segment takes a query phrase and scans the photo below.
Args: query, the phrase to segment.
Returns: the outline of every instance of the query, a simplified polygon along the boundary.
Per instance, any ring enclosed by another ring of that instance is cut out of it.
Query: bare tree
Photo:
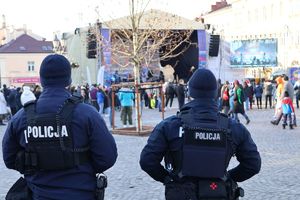
[[[140,85],[140,68],[143,66],[149,67],[155,63],[157,65],[160,60],[167,60],[175,57],[181,54],[191,45],[190,37],[195,26],[185,23],[188,21],[176,15],[156,10],[151,10],[145,11],[151,0],[129,0],[130,13],[129,16],[101,23],[101,27],[106,27],[111,30],[111,42],[109,47],[112,54],[111,58],[113,63],[123,68],[133,67],[134,74],[135,100],[136,128],[137,132],[141,130],[139,109],[140,101],[140,95],[139,91]],[[92,27],[98,41],[97,42],[100,48],[107,42],[100,34],[98,22],[98,26]]]

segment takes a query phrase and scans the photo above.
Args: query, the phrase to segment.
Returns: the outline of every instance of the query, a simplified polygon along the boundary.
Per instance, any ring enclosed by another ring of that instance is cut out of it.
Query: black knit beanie
[[[189,95],[193,98],[197,99],[198,98],[216,98],[217,94],[217,83],[216,79],[214,75],[210,70],[206,69],[197,69],[193,74],[188,83],[188,85]]]
[[[49,55],[42,61],[40,69],[40,77],[41,85],[44,87],[66,87],[70,85],[72,81],[71,76],[71,66],[69,62],[64,56],[57,54],[52,54],[54,55]]]

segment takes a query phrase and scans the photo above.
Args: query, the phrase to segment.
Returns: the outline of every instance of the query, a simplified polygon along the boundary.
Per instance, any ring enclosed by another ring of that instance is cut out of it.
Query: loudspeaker
[[[97,43],[95,34],[94,34],[89,31],[88,30],[87,37],[87,58],[96,58],[97,52]]]
[[[209,56],[213,57],[217,57],[218,55],[219,49],[220,39],[220,35],[211,35],[210,37],[209,52]]]

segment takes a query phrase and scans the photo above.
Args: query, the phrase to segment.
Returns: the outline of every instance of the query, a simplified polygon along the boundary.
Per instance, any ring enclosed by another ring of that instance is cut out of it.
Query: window
[[[34,71],[34,63],[35,65],[34,61],[28,61],[28,71]]]
[[[19,50],[24,51],[27,49],[23,46],[21,46],[20,45]]]

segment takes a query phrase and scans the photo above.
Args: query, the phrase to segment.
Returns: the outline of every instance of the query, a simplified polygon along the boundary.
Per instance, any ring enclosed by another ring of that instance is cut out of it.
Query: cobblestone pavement
[[[299,127],[293,130],[283,130],[281,126],[274,126],[270,124],[270,120],[273,114],[273,110],[257,110],[255,109],[248,112],[251,122],[247,126],[251,133],[254,140],[257,144],[262,157],[262,169],[260,174],[251,179],[240,184],[245,190],[245,200],[300,200],[300,134]],[[139,159],[140,153],[147,140],[147,137],[139,137],[114,135],[118,148],[118,159],[115,165],[105,173],[109,176],[109,185],[106,191],[106,199],[111,200],[164,200],[164,190],[163,185],[153,180],[139,168]],[[6,192],[19,176],[17,172],[6,169],[1,158],[0,159],[0,200],[4,199]],[[144,118],[144,124],[150,124],[155,125],[160,119],[160,113],[156,110],[149,110],[145,109],[143,114]],[[175,108],[166,112],[166,116],[177,113]],[[4,133],[5,127],[0,127],[1,139]],[[235,159],[233,158],[230,166],[236,165]],[[300,109],[296,115],[300,120]],[[243,123],[246,121],[240,116],[241,122]],[[117,112],[116,122],[120,119]],[[116,126],[121,126],[119,121]]]

